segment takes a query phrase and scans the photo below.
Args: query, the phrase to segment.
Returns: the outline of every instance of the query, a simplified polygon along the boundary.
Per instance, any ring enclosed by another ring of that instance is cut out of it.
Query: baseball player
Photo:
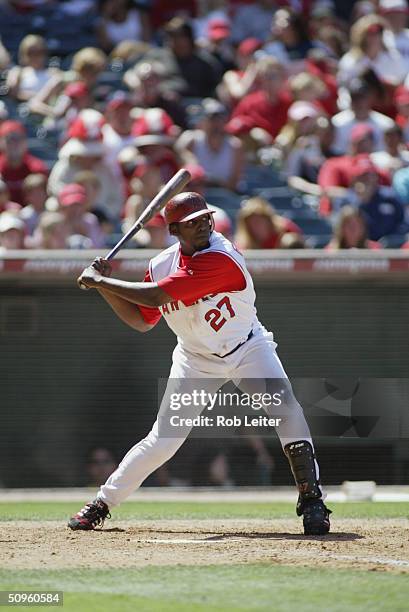
[[[171,393],[191,393],[200,386],[215,393],[227,380],[232,380],[240,387],[254,388],[259,382],[264,387],[277,378],[285,389],[286,405],[279,408],[284,418],[277,432],[291,468],[299,493],[296,511],[298,516],[303,516],[304,534],[309,535],[324,535],[330,530],[329,511],[324,504],[312,439],[301,407],[293,395],[289,381],[275,350],[277,346],[272,336],[257,319],[254,286],[242,255],[229,240],[214,230],[212,211],[202,196],[193,192],[185,192],[174,197],[165,207],[164,216],[170,232],[179,240],[151,260],[144,282],[128,282],[110,277],[111,267],[105,259],[97,258],[81,275],[77,281],[97,290],[121,319],[136,331],[145,332],[153,328],[162,316],[177,336],[178,342],[173,354],[173,360],[168,383],[157,418],[149,434],[129,450],[118,467],[99,490],[97,497],[70,519],[68,526],[74,530],[93,530],[110,517],[110,510],[125,500],[154,471],[172,457],[185,440],[192,427],[181,427],[175,436],[168,433]],[[205,407],[205,403],[191,408],[191,417],[199,416]]]

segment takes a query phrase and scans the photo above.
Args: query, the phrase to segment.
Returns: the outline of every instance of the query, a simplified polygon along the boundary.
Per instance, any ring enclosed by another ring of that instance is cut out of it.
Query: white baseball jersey
[[[209,253],[217,253],[234,261],[243,275],[245,283],[244,288],[239,291],[227,291],[205,296],[190,305],[186,305],[179,299],[159,307],[161,312],[170,328],[177,336],[180,347],[190,352],[202,355],[209,354],[225,355],[247,339],[250,332],[261,326],[257,318],[255,304],[255,293],[252,279],[246,268],[244,259],[231,242],[222,235],[216,232],[211,232],[209,248],[194,253],[192,257],[201,257]],[[180,246],[178,242],[152,259],[150,263],[150,277],[153,282],[159,282],[178,270],[180,262]],[[195,271],[188,268],[187,273],[193,275]],[[187,277],[186,283],[190,282]]]

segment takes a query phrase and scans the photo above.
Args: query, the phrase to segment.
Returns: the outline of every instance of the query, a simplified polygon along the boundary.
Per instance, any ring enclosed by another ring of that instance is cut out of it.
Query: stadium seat
[[[310,213],[311,210],[295,192],[286,186],[282,186],[280,187],[273,187],[265,189],[256,190],[253,195],[262,197],[266,200],[278,211],[301,211],[305,211],[305,214]]]
[[[224,210],[234,222],[238,210],[241,208],[242,197],[227,189],[214,187],[206,189],[205,193],[205,197],[209,204],[213,204]]]
[[[409,240],[409,235],[405,234],[391,234],[380,239],[379,243],[380,242],[384,248],[393,249],[397,249],[401,248],[403,244]]]
[[[31,154],[47,162],[51,161],[55,163],[57,156],[57,148],[50,143],[43,139],[35,138],[28,138],[28,148]]]
[[[291,218],[302,230],[305,235],[315,236],[332,235],[332,228],[330,224],[324,219],[316,217],[317,218],[308,218],[296,215]]]
[[[320,235],[305,235],[305,244],[306,248],[318,249],[322,249],[326,247],[332,238],[332,234],[324,234]]]
[[[280,176],[278,172],[271,166],[263,166],[250,164],[246,166],[243,177],[240,183],[240,190],[244,193],[250,194],[259,191],[259,190],[274,187],[282,187],[286,185],[285,181]]]

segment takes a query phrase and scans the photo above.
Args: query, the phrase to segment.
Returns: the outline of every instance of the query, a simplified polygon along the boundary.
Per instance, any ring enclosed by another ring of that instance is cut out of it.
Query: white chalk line
[[[352,561],[366,563],[370,563],[382,565],[388,565],[396,567],[409,567],[409,561],[405,560],[365,556],[340,554],[329,552],[324,552],[320,550],[315,550],[314,552],[304,551],[298,549],[291,554],[283,551],[272,550],[272,552],[279,552],[280,556],[285,557],[298,557],[311,558],[324,557],[342,561]],[[201,539],[177,538],[173,539],[138,539],[138,543],[167,544],[191,544],[208,545],[224,543],[227,541],[223,538]],[[248,538],[234,537],[236,538],[229,538],[228,541],[248,541]]]

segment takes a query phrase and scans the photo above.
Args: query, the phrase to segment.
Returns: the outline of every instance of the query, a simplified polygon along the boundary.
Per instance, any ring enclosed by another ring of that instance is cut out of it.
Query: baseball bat
[[[133,225],[104,258],[109,261],[115,257],[115,256],[128,241],[154,217],[165,206],[167,202],[180,192],[188,184],[191,179],[190,173],[185,169],[180,169],[159,192],[149,204]],[[80,283],[80,288],[86,290],[89,288]]]

